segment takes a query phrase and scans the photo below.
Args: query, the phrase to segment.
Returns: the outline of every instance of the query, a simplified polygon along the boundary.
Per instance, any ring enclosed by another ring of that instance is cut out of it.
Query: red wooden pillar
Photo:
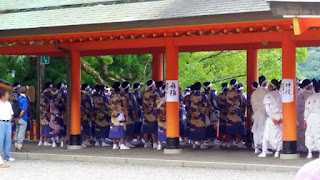
[[[247,52],[247,90],[248,94],[251,94],[253,92],[252,85],[253,82],[257,82],[258,80],[258,50],[252,47],[248,47]]]
[[[291,39],[291,35],[288,33],[283,37],[282,44],[282,83],[291,84],[292,90],[292,100],[287,100],[282,97],[283,103],[283,154],[297,154],[297,135],[296,112],[296,85],[295,81],[296,77],[296,49],[295,42]]]
[[[247,50],[247,97],[250,97],[253,91],[252,87],[252,83],[258,81],[258,51],[257,49],[252,47],[253,46],[249,46]],[[251,123],[252,111],[253,110],[248,108],[247,113],[247,118],[246,127],[247,133],[250,133],[251,127]],[[249,98],[248,100],[250,100]]]
[[[157,52],[152,54],[153,59],[152,60],[152,77],[155,82],[162,81],[163,81],[163,55],[164,54],[160,53]]]
[[[78,51],[70,51],[70,58],[71,64],[70,62],[71,78],[71,88],[70,86],[71,91],[68,93],[72,93],[70,95],[70,143],[71,146],[80,146],[81,144],[81,123],[80,119],[81,111],[80,105],[81,107],[81,91],[80,87],[81,83],[81,69],[80,56],[80,52]]]
[[[174,45],[173,39],[167,42],[166,49],[166,83],[167,89],[166,94],[167,98],[166,107],[167,134],[167,149],[165,149],[165,153],[176,153],[180,152],[179,137],[180,137],[179,128],[179,86],[178,82],[179,78],[179,74],[178,51],[178,47]]]

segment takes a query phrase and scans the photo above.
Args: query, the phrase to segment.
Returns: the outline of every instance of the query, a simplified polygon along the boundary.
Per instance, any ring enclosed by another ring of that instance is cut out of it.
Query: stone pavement
[[[163,151],[159,151],[155,149],[134,148],[130,150],[112,150],[111,147],[95,147],[93,146],[79,150],[63,150],[62,148],[38,147],[36,142],[29,142],[24,145],[28,149],[28,153],[17,153],[13,152],[12,156],[17,159],[49,160],[62,161],[75,161],[102,162],[119,163],[168,166],[185,167],[203,167],[223,169],[258,170],[283,171],[296,171],[306,163],[311,161],[305,158],[305,154],[301,154],[301,159],[293,160],[281,160],[272,156],[265,158],[259,158],[252,151],[243,149],[239,150],[230,150],[215,148],[204,150],[197,149],[195,150],[188,147],[182,147],[182,154],[170,155],[163,154]]]

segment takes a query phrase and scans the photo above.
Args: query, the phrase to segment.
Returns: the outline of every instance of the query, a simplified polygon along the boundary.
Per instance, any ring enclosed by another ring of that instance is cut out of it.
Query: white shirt
[[[11,120],[14,113],[13,114],[12,106],[8,101],[4,102],[0,100],[0,120]]]

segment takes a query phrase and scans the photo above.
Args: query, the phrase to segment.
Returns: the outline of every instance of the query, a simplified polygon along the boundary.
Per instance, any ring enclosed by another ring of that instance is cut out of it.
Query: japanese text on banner
[[[282,79],[280,89],[280,93],[282,98],[282,102],[285,103],[289,103],[294,101],[294,82],[296,82],[292,79]]]
[[[167,80],[166,83],[166,101],[169,102],[179,102],[179,91],[178,80]]]

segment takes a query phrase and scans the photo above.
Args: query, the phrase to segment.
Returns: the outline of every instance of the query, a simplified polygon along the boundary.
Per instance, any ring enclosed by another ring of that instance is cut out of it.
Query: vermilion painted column
[[[257,82],[258,80],[258,50],[252,47],[248,47],[247,52],[247,90],[248,94],[251,94],[253,92],[252,85],[253,82]]]
[[[296,95],[295,97],[296,91],[296,85],[295,81],[296,77],[296,49],[295,42],[290,38],[290,34],[286,34],[282,41],[282,76],[283,82],[286,78],[288,80],[292,80],[292,84],[291,85],[293,89],[293,100],[290,102],[283,102],[283,154],[296,154],[297,152],[297,135],[296,112]]]
[[[255,48],[251,46],[249,46],[247,50],[247,97],[250,97],[253,91],[252,87],[252,83],[258,81],[258,50]],[[250,133],[251,129],[251,125],[252,109],[248,108],[247,111],[247,118],[246,127],[247,133]],[[249,139],[248,140],[249,142]]]
[[[178,48],[174,45],[173,41],[168,41],[166,47],[166,83],[167,89],[166,94],[167,98],[166,107],[167,134],[167,149],[165,149],[165,153],[178,152],[179,150],[180,149],[179,142],[179,135],[180,137],[179,128],[179,87],[178,83],[179,75],[178,52]]]
[[[152,77],[155,82],[162,81],[163,81],[163,53],[160,53],[156,52],[158,53],[153,53],[152,56],[153,57],[152,62]]]
[[[80,52],[78,51],[72,51],[70,52],[71,70],[71,88],[70,86],[71,91],[68,93],[72,93],[70,95],[70,143],[71,146],[77,146],[81,145],[81,123],[80,119],[81,111],[80,107],[81,105],[81,91],[80,87],[81,81],[81,69],[80,56]]]

